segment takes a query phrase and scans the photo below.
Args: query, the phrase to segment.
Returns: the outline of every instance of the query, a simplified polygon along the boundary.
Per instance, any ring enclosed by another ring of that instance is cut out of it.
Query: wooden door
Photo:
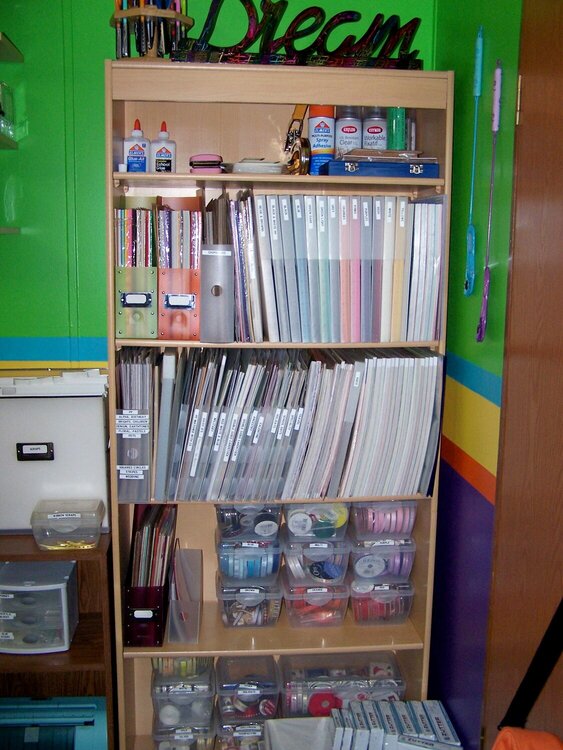
[[[563,71],[561,50],[563,6],[562,0],[524,0],[520,57],[521,103],[516,137],[515,188],[499,464],[484,710],[484,748],[491,748],[497,729],[562,595],[563,546],[561,542],[563,483],[562,435],[563,429],[563,182]],[[559,662],[530,714],[527,727],[563,734],[563,666]]]

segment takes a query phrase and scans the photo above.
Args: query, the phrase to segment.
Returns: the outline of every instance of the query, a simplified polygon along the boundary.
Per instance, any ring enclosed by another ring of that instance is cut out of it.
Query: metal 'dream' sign
[[[329,50],[331,34],[344,25],[360,21],[362,16],[359,12],[350,10],[338,12],[327,20],[326,12],[320,6],[312,6],[299,12],[287,27],[285,33],[278,35],[278,29],[288,7],[288,0],[261,0],[261,18],[252,0],[239,0],[247,15],[247,29],[243,38],[234,45],[223,47],[212,44],[210,40],[216,28],[224,0],[212,0],[201,34],[197,39],[187,38],[171,56],[175,61],[199,61],[274,64],[317,65],[413,69],[422,69],[422,61],[418,58],[419,50],[410,50],[422,19],[416,17],[402,25],[399,16],[391,15],[386,20],[382,13],[376,13],[370,25],[360,38],[350,33],[334,50]],[[296,49],[296,41],[316,35],[306,48]],[[259,44],[258,53],[248,51],[255,43]]]

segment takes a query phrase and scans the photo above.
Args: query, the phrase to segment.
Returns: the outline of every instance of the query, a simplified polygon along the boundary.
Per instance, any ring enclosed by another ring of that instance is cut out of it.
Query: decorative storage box
[[[252,580],[261,579],[262,584],[267,585],[274,583],[278,573],[281,559],[281,548],[278,539],[265,540],[223,540],[219,539],[217,543],[218,568],[223,578],[223,582],[227,584],[235,584],[243,580]]]
[[[31,515],[31,525],[34,537],[39,547],[46,550],[67,548],[72,549],[86,549],[96,547],[99,541],[101,530],[101,526],[105,511],[103,500],[41,500],[36,505]]]
[[[390,652],[374,653],[286,655],[281,655],[279,663],[281,673],[282,693],[282,712],[284,717],[311,716],[329,716],[332,708],[340,708],[346,700],[396,700],[404,698],[405,684],[394,654]]]
[[[252,655],[237,657],[218,657],[216,671],[217,699],[221,722],[229,723],[242,722],[254,722],[276,716],[280,691],[279,675],[274,657],[269,655]]]
[[[324,502],[315,504],[288,504],[284,506],[284,511],[289,539],[315,538],[320,539],[342,539],[345,534],[349,518],[349,504],[343,503],[328,503]]]
[[[283,595],[289,623],[295,627],[310,627],[339,625],[343,622],[347,609],[349,597],[349,586],[345,583],[326,585],[308,585],[304,583],[298,584],[289,579],[286,567],[281,574]]]
[[[357,579],[368,579],[375,583],[391,579],[398,580],[407,580],[412,570],[416,548],[414,541],[410,538],[375,538],[368,540],[358,540],[353,533],[350,537],[352,547],[350,555],[350,568]]]
[[[172,670],[153,669],[152,688],[155,725],[155,732],[169,731],[173,727],[178,727],[195,724],[209,726],[212,716],[215,691],[213,666],[211,660],[201,660],[202,668],[207,663],[205,668],[192,670],[182,669],[182,663],[187,664],[188,660],[178,660],[177,667]]]
[[[415,590],[410,582],[378,584],[368,582],[364,579],[356,579],[351,582],[350,589],[352,610],[355,621],[360,624],[370,625],[383,624],[397,624],[405,621],[409,615]]]
[[[217,598],[221,605],[223,623],[228,626],[239,627],[249,626],[258,627],[274,625],[278,620],[281,608],[282,598],[281,588],[277,579],[272,585],[226,585],[218,574],[216,581]]]
[[[376,535],[395,535],[408,538],[412,533],[416,518],[417,506],[417,500],[397,500],[388,502],[360,502],[352,504],[351,515],[351,523],[358,539],[368,539]]]
[[[2,622],[0,636],[0,652],[27,654],[68,651],[78,622],[78,597],[76,564],[71,561],[37,562],[3,562],[0,567],[0,618]]]
[[[282,543],[286,568],[292,581],[299,585],[305,583],[319,583],[338,584],[344,580],[347,570],[351,546],[347,539],[298,541],[288,538],[286,526],[282,531]]]
[[[217,522],[221,539],[272,539],[276,538],[279,530],[281,518],[281,505],[247,504],[249,505],[220,505],[216,507]]]

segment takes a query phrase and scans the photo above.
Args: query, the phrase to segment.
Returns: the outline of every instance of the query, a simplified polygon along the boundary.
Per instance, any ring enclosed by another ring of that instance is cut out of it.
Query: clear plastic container
[[[346,539],[340,540],[311,540],[299,541],[288,538],[287,530],[284,526],[282,534],[282,544],[286,569],[290,580],[299,586],[305,583],[320,583],[337,584],[342,582],[346,576],[351,546],[350,542]]]
[[[404,581],[409,578],[414,561],[416,545],[412,538],[393,538],[385,537],[360,540],[351,533],[350,538],[351,543],[350,568],[356,579],[364,579],[376,582],[392,580],[397,581]]]
[[[277,622],[281,608],[282,598],[281,588],[278,581],[270,585],[264,586],[256,585],[226,585],[218,574],[216,582],[217,597],[220,604],[223,623],[230,627],[263,627],[273,625]]]
[[[217,727],[217,735],[216,750],[262,750],[264,738],[264,721],[255,721],[257,722],[239,723],[225,723]]]
[[[101,532],[101,526],[105,510],[103,500],[41,500],[35,506],[31,516],[31,526],[35,540],[40,548],[46,550],[69,549],[84,549],[93,548],[98,545]]]
[[[372,652],[374,653],[282,655],[279,662],[281,675],[282,693],[282,715],[287,718],[303,716],[330,716],[330,709],[342,707],[345,701],[354,700],[394,700],[403,699],[405,692],[405,684],[393,652]]]
[[[281,575],[283,592],[288,620],[291,626],[302,627],[336,626],[342,624],[345,616],[349,598],[349,587],[346,583],[314,585],[297,584],[290,580],[284,567]]]
[[[416,519],[417,507],[417,500],[398,500],[386,502],[363,502],[353,503],[351,507],[351,523],[358,539],[368,539],[381,535],[401,537],[409,537],[412,533]]]
[[[218,567],[224,583],[228,585],[235,585],[241,581],[253,581],[260,580],[263,585],[272,585],[275,581],[279,570],[281,559],[281,548],[278,539],[265,540],[224,540],[219,537],[217,541],[217,547]]]
[[[217,522],[221,539],[276,539],[279,530],[281,519],[281,505],[247,504],[245,505],[216,505]]]
[[[355,579],[350,584],[351,606],[355,622],[362,625],[373,625],[396,624],[404,622],[410,614],[414,593],[414,588],[410,582],[392,583],[372,583],[362,579]]]
[[[280,691],[279,674],[273,655],[252,655],[236,657],[218,657],[216,666],[217,702],[221,722],[226,723],[246,722],[250,723],[276,717]]]
[[[166,729],[159,728],[157,724],[153,729],[153,738],[155,750],[213,750],[215,745],[215,738],[216,734],[214,725],[212,723],[208,725],[182,725]]]
[[[187,674],[183,676],[176,673],[166,674],[159,670],[153,670],[152,683],[152,692],[155,726],[157,730],[169,730],[172,726],[198,725],[207,724],[211,721],[215,691],[214,686],[214,673],[211,663],[207,668],[198,674]]]
[[[349,503],[334,503],[321,502],[317,503],[297,504],[287,504],[283,507],[289,539],[297,540],[311,538],[320,540],[327,539],[342,539],[345,535],[349,517]]]

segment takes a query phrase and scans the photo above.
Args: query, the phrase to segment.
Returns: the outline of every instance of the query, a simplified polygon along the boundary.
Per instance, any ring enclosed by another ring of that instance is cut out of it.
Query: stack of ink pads
[[[349,533],[349,540],[351,544],[349,581],[352,613],[355,621],[363,625],[386,624],[397,624],[406,620],[410,612],[415,589],[409,579],[414,562],[416,545],[411,536],[416,517],[416,501],[392,501],[387,502],[358,503],[353,506],[352,517]]]
[[[281,547],[279,539],[279,532],[281,517],[281,506],[249,504],[245,505],[220,505],[216,506],[217,522],[217,549],[218,569],[216,581],[216,591],[224,624],[229,627],[251,626],[260,627],[273,625],[277,622],[281,607],[282,595],[278,577],[281,560]]]
[[[285,505],[285,525],[282,530],[282,543],[285,563],[282,572],[282,587],[289,624],[296,627],[315,627],[341,624],[345,616],[349,599],[349,587],[345,580],[351,546],[345,537],[349,516],[349,506],[345,503],[323,503]]]
[[[157,750],[180,748],[188,750],[210,750],[214,747],[215,731],[213,712],[215,697],[215,681],[213,659],[209,657],[173,658],[154,658],[151,685],[154,714],[153,725],[153,739]]]

